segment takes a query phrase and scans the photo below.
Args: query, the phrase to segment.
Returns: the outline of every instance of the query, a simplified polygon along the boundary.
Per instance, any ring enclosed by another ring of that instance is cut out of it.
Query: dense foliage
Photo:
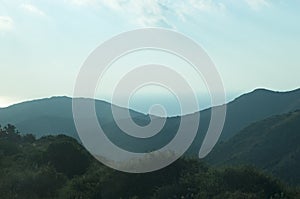
[[[25,199],[46,198],[132,198],[132,199],[145,198],[153,199],[160,198],[164,199],[171,198],[212,198],[217,199],[230,198],[234,199],[245,198],[300,198],[300,194],[299,189],[286,186],[273,177],[269,176],[254,168],[250,167],[233,167],[222,169],[216,169],[210,168],[200,161],[191,159],[180,159],[168,167],[158,171],[144,174],[131,174],[115,171],[101,164],[97,161],[74,139],[63,135],[45,137],[38,139],[31,135],[20,136],[13,125],[9,125],[3,128],[0,127],[0,197],[4,199],[19,198]]]

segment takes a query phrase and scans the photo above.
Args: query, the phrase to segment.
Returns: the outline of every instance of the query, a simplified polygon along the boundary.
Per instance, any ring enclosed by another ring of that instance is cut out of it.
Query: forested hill
[[[135,199],[198,198],[208,198],[219,199],[230,198],[234,199],[245,198],[270,198],[274,199],[287,198],[300,198],[300,190],[283,184],[278,180],[252,167],[229,167],[225,169],[214,169],[207,166],[203,163],[192,159],[181,159],[164,169],[154,172],[143,174],[129,174],[113,170],[101,164],[97,161],[74,139],[63,135],[42,137],[38,139],[31,135],[20,136],[13,125],[9,125],[0,129],[0,195],[1,199],[12,199],[16,198],[27,199],[59,198],[116,199],[114,198]]]
[[[206,159],[211,164],[220,166],[225,165],[238,165],[243,164],[254,165],[271,173],[290,183],[296,184],[300,184],[300,111],[295,111],[286,114],[274,116],[252,124],[244,129],[235,136],[227,141],[216,145],[216,146]]]
[[[278,92],[265,89],[257,89],[249,93],[242,95],[231,102],[227,104],[227,115],[224,127],[221,136],[220,140],[227,140],[232,137],[238,133],[244,128],[252,123],[265,119],[272,116],[287,113],[296,110],[300,109],[300,89],[284,92]]]

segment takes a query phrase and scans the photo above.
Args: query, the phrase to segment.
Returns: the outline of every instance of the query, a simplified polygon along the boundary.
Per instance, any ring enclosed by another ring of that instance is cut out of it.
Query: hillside
[[[53,198],[57,199],[70,198],[86,198],[93,199],[106,198],[144,199],[187,198],[208,198],[217,199],[230,198],[234,199],[245,198],[298,198],[300,191],[293,187],[288,187],[273,177],[269,176],[254,168],[248,167],[232,167],[224,169],[215,169],[208,167],[203,163],[197,160],[189,159],[181,159],[169,166],[161,170],[154,172],[142,174],[130,174],[113,170],[101,164],[97,161],[74,139],[63,135],[43,137],[37,140],[31,135],[20,136],[16,131],[15,127],[9,125],[0,129],[0,194],[2,199],[40,199]]]
[[[222,133],[221,140],[226,140],[233,136],[245,127],[252,123],[266,118],[275,115],[281,114],[300,109],[300,89],[295,90],[286,92],[277,92],[264,89],[258,89],[251,92],[243,95],[237,98],[233,101],[228,104],[227,109],[227,115],[224,128]]]
[[[300,89],[295,90],[287,92],[276,92],[264,89],[258,89],[243,95],[228,103],[225,123],[219,141],[225,141],[229,139],[240,132],[244,128],[251,124],[251,123],[259,121],[275,115],[287,113],[296,110],[300,109]],[[208,127],[211,115],[211,109],[207,109],[200,112],[200,121],[198,133],[193,143],[188,152],[188,153],[193,155],[198,154],[201,145],[206,131]]]
[[[49,135],[65,134],[78,139],[78,137],[73,119],[72,108],[72,98],[66,97],[53,97],[49,98],[20,103],[9,107],[0,109],[0,124],[13,124],[17,126],[19,130],[23,133],[31,133],[38,137]],[[95,103],[96,111],[98,118],[103,124],[112,122],[113,118],[108,116],[111,112],[111,104],[96,99]],[[148,120],[146,115],[130,110],[131,115],[134,119],[139,117],[146,121]],[[114,106],[120,111],[128,111],[125,109],[120,107]],[[75,99],[78,100],[90,100],[88,99]],[[126,119],[124,118],[117,118],[120,119]]]
[[[205,160],[214,165],[220,166],[225,165],[239,165],[241,164],[254,165],[273,174],[290,183],[295,184],[300,184],[300,111],[295,111],[286,114],[274,116],[252,124],[244,129],[232,138],[225,142],[219,143],[207,157]]]
[[[79,140],[73,119],[72,110],[72,99],[67,97],[53,97],[51,98],[31,101],[18,104],[5,108],[0,109],[0,124],[13,124],[17,126],[22,133],[32,133],[38,137],[49,135],[65,134]],[[259,89],[241,96],[227,104],[227,115],[224,128],[222,132],[220,140],[227,140],[244,128],[252,123],[266,118],[271,116],[285,113],[295,110],[300,109],[300,89],[288,92],[276,92],[263,89]],[[151,151],[160,148],[170,141],[174,137],[179,125],[180,117],[175,117],[167,118],[165,126],[160,133],[149,139],[140,139],[129,136],[118,127],[112,116],[111,108],[111,104],[102,101],[96,100],[96,110],[98,118],[103,126],[108,137],[119,146],[131,151],[141,152],[146,151]],[[210,113],[211,109],[207,109],[200,112],[200,120],[198,133],[192,145],[187,153],[193,155],[197,155],[208,127],[210,119]],[[149,123],[149,116],[130,110],[131,115],[134,121],[140,124],[144,125]],[[188,117],[191,123],[196,122],[193,114],[181,117]],[[123,112],[128,110],[117,106],[118,111]],[[127,120],[130,118],[123,118],[120,115],[117,120]],[[88,99],[75,99],[78,100],[90,100]],[[158,120],[162,118],[155,118]]]

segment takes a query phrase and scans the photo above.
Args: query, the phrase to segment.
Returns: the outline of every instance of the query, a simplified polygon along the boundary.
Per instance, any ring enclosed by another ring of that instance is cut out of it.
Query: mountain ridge
[[[64,96],[56,96],[54,97],[20,103],[0,110],[0,124],[4,125],[10,123],[16,125],[22,133],[32,133],[39,137],[46,135],[66,134],[79,140],[73,119],[72,108],[72,98]],[[296,89],[291,91],[280,92],[263,89],[255,89],[254,91],[244,94],[227,104],[227,115],[224,127],[219,141],[226,141],[235,135],[241,130],[252,123],[269,117],[273,115],[286,113],[300,108],[300,89]],[[102,121],[113,136],[112,138],[118,142],[122,138],[118,134],[123,132],[117,126],[111,113],[111,104],[107,102],[99,100],[95,100],[96,111],[99,121]],[[200,111],[200,122],[192,118],[195,113],[182,116],[183,117],[190,117],[190,123],[199,122],[199,127],[197,135],[188,152],[190,154],[197,155],[206,133],[210,121],[211,113],[211,108]],[[163,136],[159,136],[153,141],[161,143],[156,145],[162,146],[163,142],[168,143],[173,135],[177,130],[172,127],[177,127],[181,117],[167,117],[168,125],[163,131],[169,135]],[[147,125],[150,120],[150,116],[133,110],[129,109],[132,119],[138,124]],[[123,107],[115,106],[118,110],[123,112],[129,110]],[[117,120],[128,120],[131,118],[117,118]],[[122,140],[122,147],[129,144]],[[147,146],[151,148],[151,143],[147,141]],[[84,97],[78,100],[89,100]],[[133,146],[135,144],[128,142]]]
[[[2,109],[12,108],[12,107],[24,104],[38,102],[42,100],[61,99],[84,99],[91,100],[100,101],[104,103],[111,104],[113,103],[111,103],[105,100],[101,99],[95,99],[83,97],[78,97],[74,98],[70,96],[62,95],[54,95],[56,96],[45,97],[29,100],[24,101],[9,105],[10,106],[4,107],[0,107],[0,111]],[[292,93],[296,92],[300,92],[300,88],[296,88],[291,90],[283,91],[277,91],[269,89],[263,88],[257,88],[242,94],[227,102],[226,104],[228,104],[232,102],[250,94],[256,93],[262,91],[278,94]],[[200,111],[205,111],[211,109],[211,107],[207,107],[209,108],[200,109],[190,113],[182,115],[178,115],[172,116],[170,117],[180,117],[186,115],[190,115]],[[114,106],[117,106],[121,108],[129,109],[142,114],[147,114],[131,108],[127,107],[118,105],[117,104],[113,104]],[[223,105],[221,104],[219,105],[215,105],[218,106]]]
[[[216,166],[237,165],[243,164],[252,165],[265,170],[282,179],[289,183],[296,184],[300,184],[300,174],[299,170],[300,164],[300,109],[292,112],[273,116],[268,118],[251,124],[245,128],[235,136],[224,142],[218,143],[209,155],[204,159],[209,163]]]

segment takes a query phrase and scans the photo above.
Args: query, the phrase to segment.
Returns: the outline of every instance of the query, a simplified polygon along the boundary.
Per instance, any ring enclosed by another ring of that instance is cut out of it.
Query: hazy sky
[[[173,29],[185,34],[201,44],[215,63],[222,77],[226,91],[232,96],[247,92],[259,87],[277,90],[290,90],[300,87],[300,24],[300,1],[273,0],[188,0],[184,1],[176,0],[69,0],[0,0],[0,67],[1,71],[0,98],[0,107],[30,99],[61,95],[72,96],[75,79],[82,64],[92,50],[104,41],[115,35],[125,31],[143,27],[161,27]]]

